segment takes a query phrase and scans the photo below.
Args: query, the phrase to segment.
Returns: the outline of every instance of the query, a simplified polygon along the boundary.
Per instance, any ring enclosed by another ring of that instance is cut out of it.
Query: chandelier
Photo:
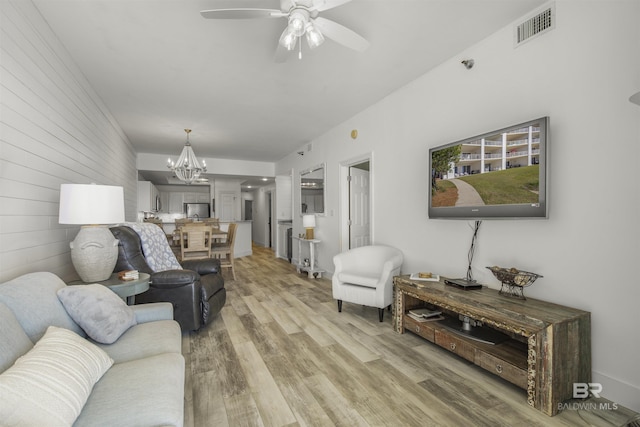
[[[174,163],[169,157],[167,167],[175,173],[176,177],[187,184],[191,184],[199,178],[202,173],[208,171],[204,159],[201,167],[194,153],[189,140],[189,135],[192,129],[185,129],[187,136],[187,140],[177,163]]]

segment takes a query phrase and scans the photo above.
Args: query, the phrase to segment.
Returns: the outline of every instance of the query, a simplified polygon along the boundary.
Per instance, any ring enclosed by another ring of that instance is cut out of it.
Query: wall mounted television
[[[429,218],[456,219],[470,219],[475,220],[505,218],[547,218],[547,155],[549,144],[549,117],[543,117],[429,149],[429,175],[431,180],[429,188],[428,209]]]

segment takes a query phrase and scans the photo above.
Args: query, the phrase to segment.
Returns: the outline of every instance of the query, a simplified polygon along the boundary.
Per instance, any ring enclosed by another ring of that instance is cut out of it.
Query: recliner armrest
[[[197,272],[190,270],[165,270],[167,271],[157,272],[152,274],[150,280],[150,285],[157,288],[176,288],[191,284],[199,280],[200,276]]]
[[[213,259],[191,260],[187,260],[182,263],[183,268],[194,271],[201,275],[214,274],[220,272],[220,260],[211,258]]]

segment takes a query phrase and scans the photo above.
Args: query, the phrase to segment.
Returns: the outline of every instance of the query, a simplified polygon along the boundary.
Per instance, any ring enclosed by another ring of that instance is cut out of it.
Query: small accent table
[[[316,268],[315,259],[315,245],[321,242],[320,240],[316,239],[308,239],[297,237],[292,237],[298,241],[298,262],[296,266],[298,274],[303,271],[308,273],[308,278],[320,278],[324,270]],[[303,250],[303,243],[309,243],[309,262],[307,265],[303,260],[302,256]]]
[[[67,283],[69,285],[84,285],[96,283],[105,286],[122,298],[126,301],[128,305],[133,305],[135,302],[135,295],[145,292],[149,289],[149,283],[150,275],[146,273],[139,273],[139,279],[125,281],[118,279],[118,273],[113,273],[108,280],[96,282],[85,282],[81,280],[72,281]]]

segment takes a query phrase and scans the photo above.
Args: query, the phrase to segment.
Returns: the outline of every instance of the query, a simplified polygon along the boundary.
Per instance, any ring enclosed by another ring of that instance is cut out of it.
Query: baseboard
[[[234,257],[237,258],[243,257],[245,256],[249,256],[253,253],[251,249],[248,250],[240,252],[235,252],[234,250]]]
[[[592,382],[602,384],[602,397],[619,404],[636,412],[640,412],[640,387],[629,384],[622,381],[594,371],[592,373]]]

